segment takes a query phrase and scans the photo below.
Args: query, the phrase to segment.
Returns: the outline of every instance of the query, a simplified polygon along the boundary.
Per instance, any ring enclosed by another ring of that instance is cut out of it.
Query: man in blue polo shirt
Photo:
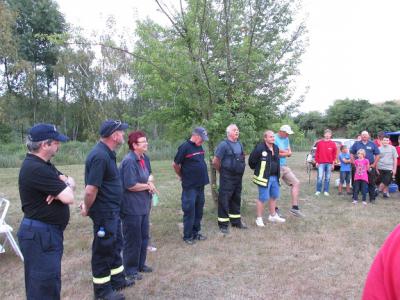
[[[200,233],[201,227],[201,222],[203,214],[203,209],[205,201],[204,192],[204,186],[210,183],[207,170],[207,166],[204,160],[204,151],[202,147],[203,142],[208,140],[208,136],[206,130],[202,127],[197,127],[192,132],[191,138],[178,147],[178,151],[175,157],[173,165],[174,170],[181,180],[182,184],[182,209],[184,214],[183,217],[183,240],[190,245],[194,244],[196,240],[204,240],[207,238]]]
[[[364,149],[366,153],[366,157],[365,158],[369,160],[370,165],[370,169],[368,172],[368,182],[369,198],[371,203],[374,203],[376,195],[375,196],[376,190],[376,166],[379,160],[379,154],[380,152],[377,146],[373,142],[369,140],[370,137],[368,131],[363,131],[361,134],[361,140],[354,143],[350,150],[352,163],[354,162],[357,151],[361,149]]]
[[[93,283],[95,299],[118,300],[126,299],[123,295],[117,291],[134,284],[134,279],[125,279],[124,269],[121,256],[122,244],[120,213],[120,208],[122,196],[122,184],[116,162],[116,155],[115,151],[124,141],[124,131],[128,128],[127,124],[120,121],[108,120],[103,122],[100,128],[100,141],[96,144],[87,157],[85,165],[85,190],[84,201],[81,205],[81,214],[85,216],[89,215],[93,222],[94,238],[92,248],[92,262]]]

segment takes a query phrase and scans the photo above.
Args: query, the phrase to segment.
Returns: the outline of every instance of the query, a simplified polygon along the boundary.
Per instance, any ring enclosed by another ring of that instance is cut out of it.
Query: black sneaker
[[[153,272],[153,269],[151,267],[144,265],[139,271],[143,273],[149,273]]]
[[[207,239],[207,237],[199,233],[197,234],[192,238],[195,240],[203,241]]]
[[[113,291],[103,296],[94,296],[95,300],[125,300],[125,296],[122,294],[115,291]]]
[[[195,240],[191,239],[183,239],[184,242],[189,245],[194,245],[195,244]]]
[[[240,229],[248,229],[248,227],[243,223],[241,222],[237,224],[232,224],[232,227]]]
[[[279,208],[277,208],[275,209],[276,215],[277,213],[279,217],[284,218],[284,217]]]
[[[295,216],[301,218],[306,216],[300,211],[300,209],[291,208],[289,211],[291,214]]]
[[[390,198],[389,194],[387,193],[383,193],[383,198]]]
[[[229,230],[228,227],[220,227],[219,229],[221,233],[225,234],[229,234]]]

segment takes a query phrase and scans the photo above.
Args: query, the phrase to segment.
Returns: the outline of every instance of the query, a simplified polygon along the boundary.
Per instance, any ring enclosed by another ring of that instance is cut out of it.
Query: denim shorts
[[[350,178],[351,172],[349,171],[340,171],[340,184],[342,184],[343,186],[344,183],[349,184],[350,182]]]
[[[264,203],[270,199],[278,199],[280,196],[280,187],[278,182],[278,178],[275,176],[270,176],[267,187],[259,186],[258,187],[259,196],[258,199],[262,202]]]

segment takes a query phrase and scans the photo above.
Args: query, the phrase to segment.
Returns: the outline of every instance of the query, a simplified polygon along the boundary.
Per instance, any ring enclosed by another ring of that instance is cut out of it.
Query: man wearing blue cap
[[[63,232],[69,221],[70,214],[69,205],[73,203],[75,184],[74,179],[59,172],[50,160],[57,152],[60,146],[60,142],[65,142],[69,139],[57,131],[55,126],[51,124],[38,124],[31,128],[26,140],[26,144],[29,151],[21,167],[19,175],[19,192],[24,215],[18,233],[19,244],[24,257],[26,299],[60,299],[61,283],[61,262],[63,251]]]
[[[182,186],[182,198],[183,224],[183,239],[186,244],[192,245],[197,241],[205,240],[207,238],[200,233],[201,229],[201,222],[203,215],[203,209],[205,201],[204,190],[204,186],[209,183],[209,179],[207,170],[207,166],[204,160],[205,151],[202,147],[203,142],[208,140],[208,136],[206,130],[202,127],[196,127],[192,132],[191,138],[179,146],[177,153],[174,159],[173,166],[176,173],[181,180]]]
[[[128,128],[128,124],[113,120],[108,120],[102,123],[99,132],[101,137],[100,141],[96,144],[87,157],[85,165],[85,190],[84,201],[81,205],[81,214],[85,216],[89,215],[93,222],[94,238],[92,246],[92,262],[93,283],[95,299],[116,300],[126,299],[125,297],[117,291],[134,284],[134,280],[125,278],[121,255],[122,243],[120,215],[120,207],[122,196],[122,184],[116,162],[116,155],[115,151],[124,141],[124,131]]]

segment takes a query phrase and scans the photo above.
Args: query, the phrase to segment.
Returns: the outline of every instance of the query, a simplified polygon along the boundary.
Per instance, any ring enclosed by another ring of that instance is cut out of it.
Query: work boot
[[[95,296],[94,300],[125,300],[125,296],[122,294],[115,291],[113,291],[103,296]]]

